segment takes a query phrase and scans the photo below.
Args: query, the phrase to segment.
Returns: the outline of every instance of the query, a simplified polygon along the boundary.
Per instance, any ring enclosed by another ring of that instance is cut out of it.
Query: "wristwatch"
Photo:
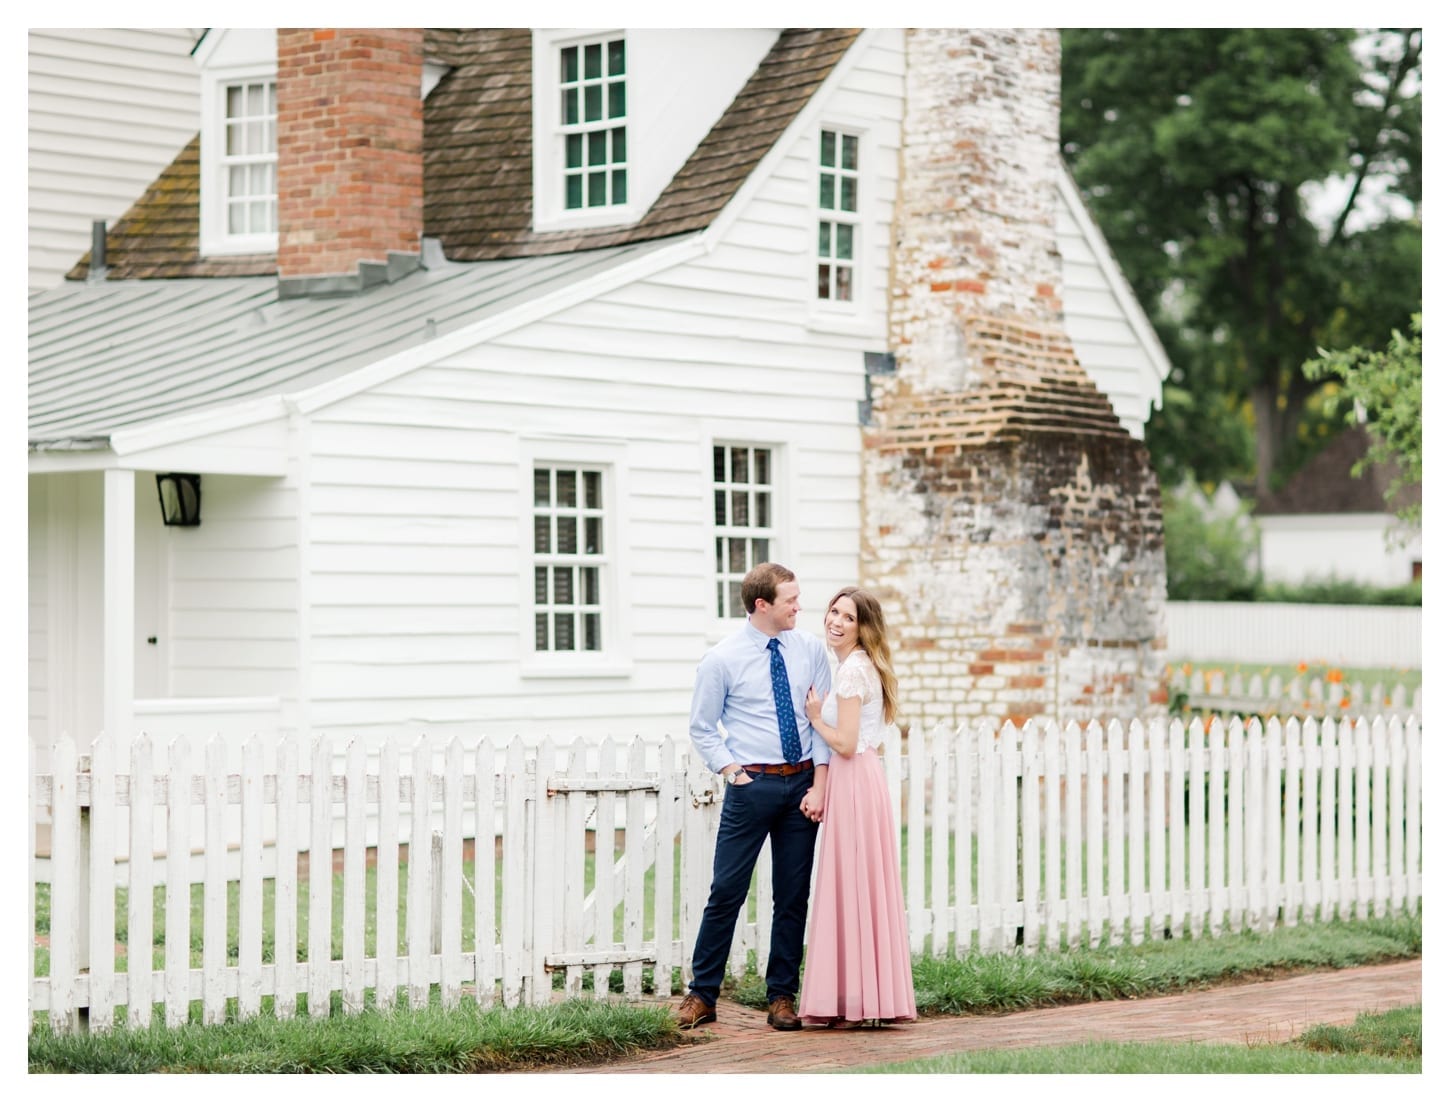
[[[726,785],[735,786],[739,783],[737,779],[745,773],[744,767],[738,767],[733,773],[725,774],[724,777]]]

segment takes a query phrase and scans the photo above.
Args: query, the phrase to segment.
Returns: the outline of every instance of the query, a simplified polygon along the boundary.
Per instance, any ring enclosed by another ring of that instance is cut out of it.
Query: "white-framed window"
[[[604,649],[603,576],[610,562],[605,550],[606,515],[603,470],[570,463],[539,462],[533,466],[533,650],[542,653],[601,653]]]
[[[861,193],[860,136],[840,129],[824,128],[820,131],[818,162],[816,261],[815,295],[820,302],[855,303],[861,298],[857,263],[861,255]]]
[[[636,189],[630,158],[628,34],[623,31],[534,31],[534,229],[543,231],[631,223],[642,213],[630,199]]]
[[[745,613],[741,601],[741,584],[746,573],[761,562],[771,561],[777,539],[779,473],[775,448],[767,445],[716,441],[712,449],[713,547],[714,578],[713,599],[715,618],[723,620],[744,618]]]
[[[627,446],[615,440],[590,441],[543,436],[522,438],[519,469],[520,525],[519,655],[522,677],[627,676],[632,672],[630,614],[627,590],[626,462]]]
[[[277,203],[277,145],[276,38],[274,29],[211,30],[198,48],[197,60],[201,68],[201,175],[200,246],[204,256],[276,252],[278,240]]]

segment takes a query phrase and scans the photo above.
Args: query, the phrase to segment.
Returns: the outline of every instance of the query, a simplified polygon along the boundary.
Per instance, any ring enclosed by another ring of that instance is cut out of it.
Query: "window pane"
[[[578,47],[565,47],[561,52],[561,82],[570,83],[578,80]]]
[[[834,196],[835,192],[834,183],[835,178],[833,174],[824,173],[820,174],[819,204],[822,209],[835,209]]]
[[[761,563],[770,561],[769,550],[769,541],[766,539],[756,539],[752,541],[753,559],[752,565],[757,565]]]
[[[818,240],[818,256],[825,258],[830,257],[831,237],[831,223],[823,221],[819,223]]]
[[[836,300],[841,301],[852,301],[852,274],[850,268],[839,268],[836,273]]]
[[[841,146],[841,167],[854,172],[857,168],[857,147],[858,141],[857,137],[850,135],[843,135]]]
[[[584,90],[584,122],[590,122],[602,119],[602,88],[598,85],[585,85]]]
[[[566,176],[566,206],[571,209],[583,207],[582,192],[582,177],[577,175]]]
[[[573,572],[572,568],[566,567],[553,567],[552,572],[552,584],[553,601],[554,605],[571,605],[575,603],[574,597]]]
[[[613,76],[619,76],[625,73],[625,43],[623,39],[617,39],[608,42],[608,75]]]
[[[836,133],[824,129],[821,133],[820,156],[820,164],[825,167],[835,167]]]
[[[228,233],[245,233],[246,214],[245,207],[239,204],[232,204],[228,211]]]
[[[549,650],[548,639],[548,622],[549,618],[547,613],[537,613],[535,619],[535,649],[539,651],[545,651]]]
[[[602,537],[602,518],[598,517],[584,517],[585,535],[584,554],[603,554]]]
[[[853,212],[857,210],[857,180],[852,177],[841,177],[841,210]]]
[[[734,573],[745,573],[749,568],[746,559],[746,540],[732,537],[729,541],[729,570]]]
[[[536,553],[547,553],[551,552],[550,541],[550,519],[546,516],[536,516],[534,522],[534,549]]]
[[[576,472],[568,469],[561,469],[556,472],[556,504],[562,508],[573,508],[577,505],[576,482]]]
[[[601,61],[602,57],[602,48],[599,43],[585,45],[584,50],[584,75],[586,79],[596,79],[602,75]]]
[[[721,490],[715,490],[715,524],[723,526],[727,521],[726,498],[725,491]]]
[[[535,604],[548,604],[548,567],[536,566],[535,571]]]
[[[743,491],[731,491],[731,524],[735,526],[749,526],[748,512],[749,494]]]
[[[602,480],[600,472],[596,471],[587,471],[582,473],[584,485],[584,507],[591,509],[602,508],[602,494],[601,490]]]
[[[571,651],[575,649],[574,640],[574,628],[573,615],[569,613],[556,613],[553,618],[554,636],[554,651]]]
[[[578,168],[582,166],[583,160],[583,136],[578,134],[566,135],[566,168]]]
[[[609,93],[609,118],[622,118],[626,115],[625,102],[625,83],[621,81],[611,83],[608,87]]]
[[[715,549],[716,569],[717,573],[723,573],[725,570],[725,546],[726,540],[722,537],[717,537],[715,541]]]
[[[729,586],[728,607],[728,615],[735,616],[743,615],[742,592],[742,585],[740,581],[730,581]]]
[[[768,449],[759,449],[754,452],[755,482],[767,484],[770,482],[770,458],[771,454]]]
[[[767,527],[771,524],[770,511],[770,494],[766,492],[757,492],[755,496],[756,514],[754,523],[756,527]]]
[[[726,449],[722,446],[716,445],[713,449],[713,465],[714,481],[721,482],[725,481],[725,459]]]
[[[607,142],[608,134],[604,131],[595,131],[588,134],[588,164],[592,167],[607,164]]]
[[[818,283],[817,292],[820,299],[830,299],[830,266],[825,264],[818,265]]]
[[[836,254],[837,258],[844,260],[854,259],[854,244],[853,231],[854,227],[848,224],[838,224],[836,228],[837,243]]]
[[[622,164],[627,160],[626,143],[626,127],[616,127],[611,132],[611,147],[610,162],[616,164]]]
[[[546,468],[535,468],[533,476],[534,498],[534,506],[547,506],[550,502],[550,471]]]
[[[588,199],[588,204],[590,207],[604,205],[606,201],[606,174],[602,172],[589,174]]]
[[[562,91],[562,106],[561,116],[566,126],[579,123],[579,110],[578,101],[579,93],[577,88],[567,88]]]
[[[226,87],[226,118],[238,118],[243,114],[244,88],[238,84]]]
[[[598,651],[602,649],[601,641],[600,618],[599,613],[585,613],[583,617],[584,645],[583,649],[587,651]]]
[[[614,204],[622,204],[627,202],[626,173],[624,169],[615,169],[612,174],[612,192],[610,202]]]
[[[600,605],[600,589],[599,580],[600,572],[597,567],[584,567],[579,570],[582,596],[580,603],[587,605]]]
[[[749,481],[749,464],[748,460],[749,452],[747,448],[734,446],[731,450],[731,468],[730,481],[744,483]]]
[[[577,522],[575,517],[569,516],[555,517],[556,522],[557,538],[556,551],[561,554],[577,554]]]

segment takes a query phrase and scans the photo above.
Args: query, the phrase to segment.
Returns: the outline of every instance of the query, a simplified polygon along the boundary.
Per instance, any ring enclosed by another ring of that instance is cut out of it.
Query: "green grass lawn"
[[[863,1073],[916,1074],[1418,1074],[1422,1071],[1421,1007],[1417,1005],[1379,1013],[1361,1014],[1351,1027],[1317,1025],[1288,1043],[1269,1045],[1182,1043],[1100,1043],[968,1052],[853,1069]]]
[[[278,1021],[265,999],[261,1018],[219,1025],[117,1030],[108,1034],[57,1036],[42,1022],[33,1026],[28,1041],[31,1072],[439,1072],[500,1071],[607,1061],[657,1047],[695,1041],[678,1034],[668,1008],[579,999],[539,1008],[477,1010],[474,1005],[343,1015],[334,996],[330,1014]],[[971,954],[960,960],[917,959],[913,972],[922,1015],[993,1013],[1077,1001],[1140,997],[1318,968],[1343,967],[1417,957],[1421,950],[1421,919],[1417,915],[1274,930],[1271,934],[1228,934],[1216,939],[1187,939],[1065,954]],[[1227,1054],[1240,1063],[1202,1068],[1214,1071],[1418,1071],[1418,1012],[1411,1028],[1402,1018],[1375,1028],[1384,1038],[1373,1048],[1362,1040],[1367,1028],[1314,1030],[1300,1045],[1299,1064],[1260,1068],[1243,1062],[1246,1049]],[[1194,1052],[1164,1055],[1165,1060],[1192,1057],[1183,1063],[1140,1067],[1130,1062],[1157,1057],[1115,1051],[1119,1046],[1088,1046],[1078,1055],[1059,1050],[1010,1056],[1046,1064],[996,1067],[972,1063],[971,1071],[1191,1071],[1208,1046],[1186,1046]],[[764,1006],[763,982],[754,981],[725,989],[723,995],[751,1006]],[[1414,1066],[1397,1055],[1410,1050],[1413,1031]],[[1400,1063],[1355,1063],[1387,1058]],[[902,1071],[896,1064],[877,1070]]]

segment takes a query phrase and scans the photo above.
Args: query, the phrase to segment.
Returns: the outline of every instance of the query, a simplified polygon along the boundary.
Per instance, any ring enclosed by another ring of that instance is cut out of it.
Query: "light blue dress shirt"
[[[769,637],[749,623],[719,643],[704,656],[697,670],[690,722],[690,738],[708,769],[717,773],[732,761],[741,764],[782,763],[784,758],[770,672]],[[826,648],[821,639],[800,630],[789,630],[778,635],[792,693],[803,759],[809,757],[818,765],[828,765],[831,751],[823,738],[815,737],[804,708],[807,691],[812,685],[823,700],[831,689],[831,670]]]

